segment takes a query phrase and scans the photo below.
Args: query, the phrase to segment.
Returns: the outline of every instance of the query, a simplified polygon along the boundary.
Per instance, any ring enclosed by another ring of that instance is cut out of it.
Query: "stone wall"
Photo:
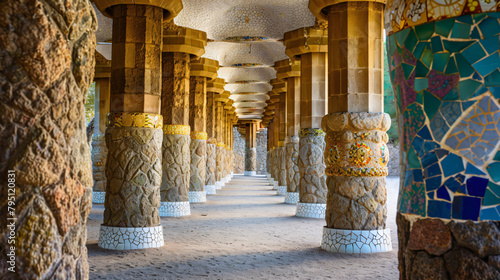
[[[265,174],[267,173],[266,169],[267,145],[267,128],[257,133],[257,174]]]
[[[387,165],[388,169],[388,175],[391,176],[398,176],[400,175],[399,168],[399,160],[400,162],[399,155],[399,145],[391,143],[388,143],[387,146],[389,150],[389,161]]]
[[[234,161],[234,165],[233,172],[236,174],[243,174],[244,170],[245,160],[245,137],[242,136],[238,131],[236,127],[233,127],[234,143],[233,141]]]

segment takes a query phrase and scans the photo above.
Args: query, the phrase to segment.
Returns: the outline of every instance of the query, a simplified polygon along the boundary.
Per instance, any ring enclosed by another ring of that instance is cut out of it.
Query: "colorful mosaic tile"
[[[259,42],[267,40],[268,38],[260,36],[235,36],[231,37],[224,38],[223,41],[228,42]]]
[[[430,1],[410,1],[398,5],[390,24],[404,29],[389,36],[387,42],[390,74],[397,103],[397,110],[404,123],[400,128],[402,147],[404,151],[404,169],[405,179],[401,186],[398,208],[400,212],[428,217],[464,220],[500,220],[500,52],[500,13],[483,13],[483,1],[453,0],[445,2]],[[496,11],[498,4],[484,2],[484,8]],[[398,1],[389,1],[388,6]]]

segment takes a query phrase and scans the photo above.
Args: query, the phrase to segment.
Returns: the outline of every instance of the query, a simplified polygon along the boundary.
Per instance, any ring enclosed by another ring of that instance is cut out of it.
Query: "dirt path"
[[[88,224],[88,240],[87,244],[90,267],[90,279],[198,279],[202,278],[221,279],[398,279],[397,262],[397,242],[395,221],[398,181],[397,177],[388,177],[388,227],[392,230],[393,252],[365,255],[338,254],[325,252],[320,249],[322,234],[322,228],[325,224],[324,219],[310,219],[294,217],[295,205],[283,204],[284,197],[275,195],[264,176],[250,177],[235,175],[232,181],[214,196],[208,196],[207,204],[191,204],[192,216],[177,218],[162,218],[161,222],[164,227],[165,246],[158,249],[123,251],[111,251],[100,249],[97,245],[99,226],[102,221],[104,209],[103,205],[94,205]]]

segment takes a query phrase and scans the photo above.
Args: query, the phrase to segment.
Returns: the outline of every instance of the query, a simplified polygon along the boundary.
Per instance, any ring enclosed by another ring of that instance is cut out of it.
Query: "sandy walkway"
[[[264,176],[250,177],[235,175],[232,181],[214,196],[209,196],[207,204],[191,204],[192,216],[180,218],[161,218],[164,228],[165,246],[159,249],[124,251],[111,251],[100,249],[97,245],[99,226],[102,221],[104,205],[94,205],[88,221],[88,240],[87,244],[90,267],[90,279],[198,279],[202,278],[219,279],[283,279],[287,278],[300,279],[397,279],[397,244],[395,218],[398,183],[398,178],[388,176],[388,225],[391,230],[394,250],[388,253],[365,255],[336,254],[323,251],[319,248],[322,235],[322,228],[325,224],[324,219],[310,219],[294,217],[295,205],[283,204],[284,197],[275,195]]]

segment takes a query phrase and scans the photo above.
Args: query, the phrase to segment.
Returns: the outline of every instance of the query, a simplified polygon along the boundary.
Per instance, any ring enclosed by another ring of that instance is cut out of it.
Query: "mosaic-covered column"
[[[106,165],[106,175],[107,179],[104,218],[100,230],[98,247],[109,249],[121,250],[151,248],[163,246],[163,235],[159,214],[162,161],[161,150],[163,118],[160,114],[161,96],[161,70],[162,21],[166,10],[174,17],[182,7],[180,0],[167,3],[152,1],[147,5],[118,4],[110,7],[109,1],[94,1],[102,13],[111,12],[113,20],[111,90],[110,112],[108,116],[106,139],[108,154]],[[111,3],[117,4],[118,0]]]
[[[207,132],[207,158],[206,171],[205,190],[207,195],[211,195],[216,194],[216,146],[217,142],[216,135],[216,125],[217,121],[216,116],[216,109],[217,105],[216,96],[224,91],[224,87],[225,83],[224,79],[217,78],[211,81],[208,81],[207,86],[207,104],[206,108],[207,112],[206,126]]]
[[[397,215],[399,252],[399,267],[401,279],[429,278],[472,279],[500,279],[498,260],[500,252],[500,231],[498,225],[500,218],[500,94],[499,23],[498,1],[468,1],[444,3],[432,1],[420,1],[424,10],[413,8],[402,14],[398,11],[410,4],[403,1],[388,1],[385,12],[389,71],[397,104],[401,155],[401,182],[399,194]]]
[[[299,155],[298,162],[300,178],[299,191],[299,200],[296,215],[300,217],[319,218],[324,218],[326,207],[327,190],[324,159],[323,155],[325,146],[324,138],[325,134],[321,128],[321,120],[327,112],[327,90],[328,86],[327,75],[327,37],[328,31],[320,24],[304,28],[284,33],[284,43],[288,57],[300,56],[301,63],[300,90],[300,120],[299,143]]]
[[[106,180],[105,169],[107,154],[107,149],[105,139],[105,134],[107,115],[109,113],[110,103],[110,88],[111,66],[111,61],[106,59],[106,58],[96,51],[96,62],[94,80],[95,84],[94,127],[94,131],[91,144],[92,146],[91,154],[93,181],[94,179],[92,202],[100,204],[104,203],[105,199]]]
[[[190,70],[190,62],[193,57],[198,57],[204,54],[204,47],[206,43],[206,33],[197,30],[176,26],[173,22],[165,24],[163,40],[162,67],[162,101],[161,112],[164,120],[162,152],[163,157],[162,180],[160,192],[161,198],[160,217],[177,217],[190,215],[189,191],[191,154],[190,149],[190,134],[191,130],[189,122]]]
[[[287,86],[287,82],[279,79],[275,79],[270,82],[273,87],[273,92],[278,95],[274,97],[277,98],[276,107],[277,128],[276,132],[277,140],[276,155],[277,159],[276,163],[277,167],[276,174],[277,178],[276,179],[278,183],[277,188],[277,195],[285,195],[287,190],[286,185],[286,152],[285,148],[286,128],[286,121],[287,117],[286,112],[286,92]]]
[[[216,78],[219,65],[217,61],[206,58],[201,58],[191,62],[190,79],[190,116],[189,120],[191,128],[191,140],[190,145],[191,159],[190,166],[189,203],[201,203],[206,202],[206,195],[205,189],[207,161],[206,163],[207,147],[206,118],[207,102],[206,96],[207,92],[207,80],[212,80]]]
[[[296,204],[299,200],[299,193],[300,175],[298,166],[299,148],[299,139],[298,135],[300,128],[300,58],[294,57],[295,58],[276,62],[277,77],[287,81],[286,101],[287,110],[286,114],[287,122],[286,127],[287,131],[287,135],[285,139],[285,152],[287,183],[287,190],[285,198],[285,203],[290,204]]]
[[[329,38],[329,114],[323,120],[322,127],[327,132],[325,153],[328,193],[326,224],[323,234],[322,248],[327,251],[347,253],[365,253],[392,251],[390,232],[386,227],[387,205],[386,207],[387,194],[385,186],[385,177],[387,173],[388,150],[386,145],[388,138],[386,131],[390,128],[390,117],[383,112],[383,96],[382,15],[384,4],[377,2],[352,2],[322,1],[323,8],[327,6],[328,15],[320,14],[315,16],[323,19],[328,18]]]
[[[245,167],[244,176],[255,176],[257,167],[257,153],[256,144],[257,124],[259,123],[254,122],[246,123],[246,131],[245,138],[246,136],[245,142],[246,146],[245,153]]]
[[[92,206],[92,176],[89,147],[86,132],[84,103],[94,76],[94,51],[96,46],[94,32],[97,26],[91,1],[76,0],[60,9],[48,8],[44,2],[22,1],[5,1],[1,3],[0,30],[1,38],[0,43],[1,55],[0,78],[1,82],[0,115],[1,122],[0,137],[1,156],[0,161],[1,217],[0,240],[0,278],[7,279],[88,279],[89,271],[86,243],[87,239],[86,222]],[[78,32],[66,32],[70,27],[64,19],[71,18],[71,23],[78,27]]]

